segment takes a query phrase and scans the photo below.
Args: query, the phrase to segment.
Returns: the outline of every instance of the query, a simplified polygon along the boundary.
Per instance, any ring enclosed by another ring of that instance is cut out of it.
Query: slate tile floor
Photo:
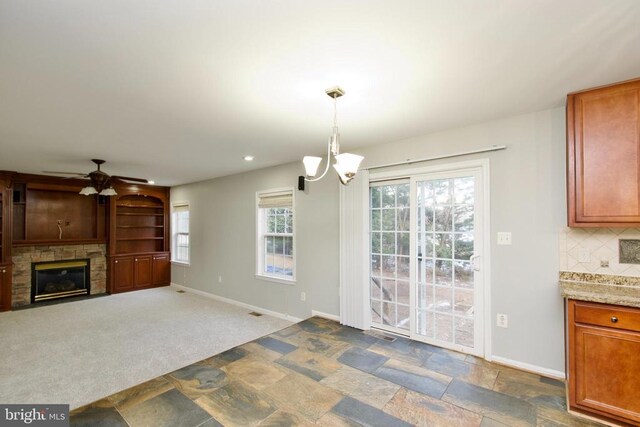
[[[569,415],[566,410],[564,383],[487,362],[473,357],[401,338],[389,342],[380,333],[365,333],[325,319],[314,317],[298,324],[110,396],[71,412],[71,426],[159,426],[182,427],[247,426],[452,426],[592,426],[599,425]]]

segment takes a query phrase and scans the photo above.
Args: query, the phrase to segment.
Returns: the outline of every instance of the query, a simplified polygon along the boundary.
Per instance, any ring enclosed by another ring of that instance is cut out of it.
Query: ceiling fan
[[[98,194],[104,196],[114,196],[118,195],[113,186],[114,181],[125,181],[142,183],[147,184],[153,184],[153,182],[146,179],[120,176],[111,176],[100,170],[101,165],[105,163],[105,160],[97,159],[91,159],[91,161],[97,165],[97,170],[87,173],[58,172],[56,171],[43,171],[43,173],[52,174],[58,174],[67,175],[67,178],[76,178],[74,177],[87,178],[90,180],[90,184],[82,189],[79,194],[88,195]]]

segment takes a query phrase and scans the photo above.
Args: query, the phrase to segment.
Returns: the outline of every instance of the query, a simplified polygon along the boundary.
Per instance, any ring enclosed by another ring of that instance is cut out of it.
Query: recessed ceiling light
[[[246,161],[252,161],[254,160],[254,156],[250,155],[247,155],[242,158]]]
[[[151,180],[148,180],[148,184],[152,184],[151,185],[155,184],[155,181]]]

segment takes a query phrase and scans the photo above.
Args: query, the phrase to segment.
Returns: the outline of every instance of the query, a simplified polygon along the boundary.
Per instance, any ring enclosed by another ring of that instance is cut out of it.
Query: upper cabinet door
[[[619,227],[640,226],[640,79],[632,81],[567,95],[567,151],[568,173],[568,224],[573,227]]]

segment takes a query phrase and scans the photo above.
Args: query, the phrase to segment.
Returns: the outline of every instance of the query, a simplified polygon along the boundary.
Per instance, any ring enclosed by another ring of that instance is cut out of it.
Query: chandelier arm
[[[328,144],[327,158],[326,162],[327,162],[325,170],[321,176],[317,178],[310,179],[306,177],[305,176],[305,181],[309,182],[313,182],[318,181],[324,177],[327,173],[329,169],[330,163],[331,147],[331,143]]]

